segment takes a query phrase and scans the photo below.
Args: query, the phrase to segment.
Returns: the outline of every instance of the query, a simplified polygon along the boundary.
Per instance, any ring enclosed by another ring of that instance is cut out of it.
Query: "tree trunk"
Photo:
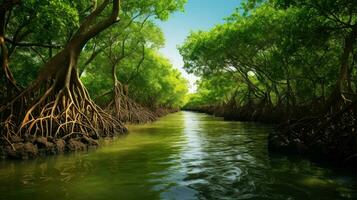
[[[353,26],[353,27],[351,31],[345,39],[344,42],[344,46],[343,51],[341,57],[341,62],[339,75],[336,83],[335,88],[329,97],[326,103],[325,109],[325,112],[333,112],[336,110],[341,110],[348,100],[345,96],[345,93],[351,93],[354,91],[349,91],[348,82],[349,77],[352,70],[349,70],[349,65],[350,55],[351,55],[353,51],[353,47],[356,41],[357,35],[357,25]]]
[[[5,84],[1,86],[0,90],[2,94],[0,97],[0,103],[2,104],[5,99],[13,97],[14,93],[18,92],[20,89],[17,85],[12,73],[10,70],[9,65],[9,55],[7,46],[5,41],[6,23],[7,19],[6,18],[7,13],[15,6],[16,2],[17,1],[4,1],[0,6],[0,41],[1,57],[1,61],[0,61],[2,73],[1,74],[2,84]]]
[[[357,27],[354,27],[347,37],[346,37],[344,41],[344,45],[343,52],[341,58],[341,64],[339,78],[337,84],[337,85],[339,92],[351,92],[348,86],[348,80],[350,76],[350,74],[352,70],[349,69],[349,63],[350,55],[351,55],[353,51],[353,47],[356,41],[357,35]]]
[[[110,2],[109,0],[104,0],[102,4],[91,13],[84,21],[74,36],[63,49],[48,61],[43,67],[35,81],[15,98],[0,108],[0,112],[6,110],[11,110],[12,114],[8,119],[3,119],[7,140],[11,141],[13,137],[23,137],[24,135],[41,136],[67,139],[75,137],[90,137],[96,139],[103,136],[112,136],[115,134],[125,132],[126,129],[121,122],[105,112],[91,100],[88,92],[80,80],[77,71],[77,65],[80,54],[86,43],[92,38],[116,22],[119,10],[119,0],[114,0],[112,14],[99,22],[94,23],[95,19],[103,12]],[[14,112],[13,107],[20,108]]]
[[[115,64],[112,66],[112,70],[113,88],[113,98],[115,109],[115,114],[117,118],[119,118],[123,115],[125,115],[128,113],[121,113],[121,111],[125,112],[127,112],[120,109],[122,108],[120,107],[125,106],[121,104],[121,101],[124,100],[122,96],[122,86],[120,82],[118,81],[116,73],[117,71],[117,64]]]

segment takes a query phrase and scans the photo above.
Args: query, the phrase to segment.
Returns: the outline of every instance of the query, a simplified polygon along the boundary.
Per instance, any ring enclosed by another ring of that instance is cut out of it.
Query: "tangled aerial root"
[[[38,112],[34,115],[34,110],[41,105],[41,100],[29,109],[22,122],[19,130],[20,138],[23,134],[27,134],[36,136],[40,135],[46,137],[51,136],[57,138],[67,138],[76,135],[85,135],[96,139],[103,137],[113,136],[117,133],[123,132],[125,129],[121,122],[102,110],[99,106],[92,102],[85,92],[78,91],[73,93],[67,88],[61,90],[53,100],[38,109]],[[46,98],[45,96],[41,98]]]
[[[354,102],[335,112],[331,112],[321,117],[307,117],[297,120],[288,122],[280,125],[277,129],[276,133],[271,135],[269,139],[269,147],[273,150],[277,150],[286,149],[286,150],[328,159],[348,162],[353,164],[357,163],[357,101]]]
[[[133,100],[125,93],[121,84],[118,81],[114,88],[113,100],[109,102],[105,109],[121,121],[127,123],[139,124],[151,122],[155,121],[159,118],[170,113],[177,112],[179,109],[165,108],[148,108],[141,105],[137,103]]]
[[[34,145],[38,144],[47,150],[50,146],[56,149],[62,149],[63,143],[67,144],[68,150],[83,149],[79,143],[84,143],[88,146],[97,144],[96,140],[103,137],[111,137],[120,134],[125,133],[127,130],[121,121],[105,111],[98,106],[91,100],[87,91],[79,80],[68,86],[57,91],[54,83],[35,98],[29,96],[34,92],[34,90],[24,92],[8,104],[1,107],[2,111],[9,114],[1,119],[0,129],[1,137],[0,146],[6,146],[0,150],[3,152],[10,151],[19,152],[31,149],[29,143]],[[30,104],[22,99],[33,99]],[[46,138],[46,141],[42,140],[38,141],[38,138]],[[40,94],[41,89],[37,90]],[[22,145],[27,144],[26,148]],[[32,153],[37,151],[31,150]]]
[[[118,82],[114,88],[114,91],[113,100],[107,105],[105,109],[122,122],[139,124],[142,123],[152,122],[156,120],[158,116],[157,116],[155,112],[151,111],[151,110],[140,105],[134,101],[129,97],[125,94],[124,94],[122,85]]]
[[[114,100],[109,103],[106,109],[107,110],[112,113],[112,115],[117,117],[120,121],[128,123],[139,124],[143,123],[152,122],[156,120],[158,116],[152,111],[138,104],[128,97],[124,96],[120,98],[121,103],[120,104],[120,109],[118,110],[114,109],[116,102]]]

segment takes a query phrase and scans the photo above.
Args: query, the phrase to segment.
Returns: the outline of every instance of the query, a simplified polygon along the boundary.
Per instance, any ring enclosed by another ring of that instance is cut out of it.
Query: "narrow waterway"
[[[0,200],[33,199],[60,199],[64,200],[91,199],[143,199],[274,199],[357,199],[357,176],[349,172],[320,166],[305,159],[274,155],[269,154],[267,147],[267,136],[272,127],[253,123],[229,122],[203,114],[188,112],[180,112],[167,116],[152,124],[143,125],[130,127],[131,133],[127,136],[110,141],[106,141],[104,146],[95,151],[36,159],[27,161],[0,161]]]

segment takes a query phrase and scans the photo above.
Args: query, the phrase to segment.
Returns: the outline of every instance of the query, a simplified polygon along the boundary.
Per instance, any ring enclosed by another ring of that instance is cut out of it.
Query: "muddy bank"
[[[22,137],[13,137],[9,140],[8,138],[2,137],[0,139],[0,159],[32,159],[38,157],[62,154],[65,153],[81,151],[86,151],[90,149],[97,149],[100,145],[99,140],[103,138],[107,138],[110,136],[104,136],[98,137],[100,133],[98,134],[76,134],[71,137],[63,138],[55,138],[50,136],[46,137],[40,136],[37,137],[25,135]],[[179,111],[178,109],[157,108],[151,110],[152,114],[156,117],[152,120],[144,122],[146,123],[153,122],[159,118],[171,113]],[[128,130],[126,128],[117,133],[113,133],[110,137],[114,137],[128,133]]]
[[[92,148],[96,148],[99,144],[98,140],[85,136],[82,137],[72,138],[67,140],[61,139],[56,139],[49,137],[45,138],[47,137],[17,138],[16,142],[11,143],[1,140],[0,151],[0,158],[5,159],[28,159],[35,158],[39,156],[62,154],[66,152],[83,151]]]
[[[298,120],[290,120],[277,126],[275,132],[270,134],[269,139],[269,149],[273,151],[279,151],[292,152],[298,154],[307,155],[314,159],[324,160],[341,165],[350,165],[357,166],[357,110],[356,103],[355,103],[338,112],[327,114],[323,116],[310,116],[302,118]]]

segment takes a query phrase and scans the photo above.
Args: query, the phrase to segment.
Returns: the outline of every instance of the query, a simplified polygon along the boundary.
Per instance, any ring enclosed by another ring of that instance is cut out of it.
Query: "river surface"
[[[272,128],[266,125],[251,123],[229,122],[203,114],[188,112],[180,112],[167,116],[152,124],[129,127],[130,135],[110,141],[103,141],[104,145],[100,149],[88,152],[49,157],[26,161],[0,161],[0,200],[32,199],[70,200],[89,199],[104,199],[108,200],[117,199],[127,200],[132,199],[146,200],[153,199],[291,199],[357,199],[357,175],[337,169],[328,168],[301,158],[294,158],[280,155],[270,155],[267,149],[267,137]]]

